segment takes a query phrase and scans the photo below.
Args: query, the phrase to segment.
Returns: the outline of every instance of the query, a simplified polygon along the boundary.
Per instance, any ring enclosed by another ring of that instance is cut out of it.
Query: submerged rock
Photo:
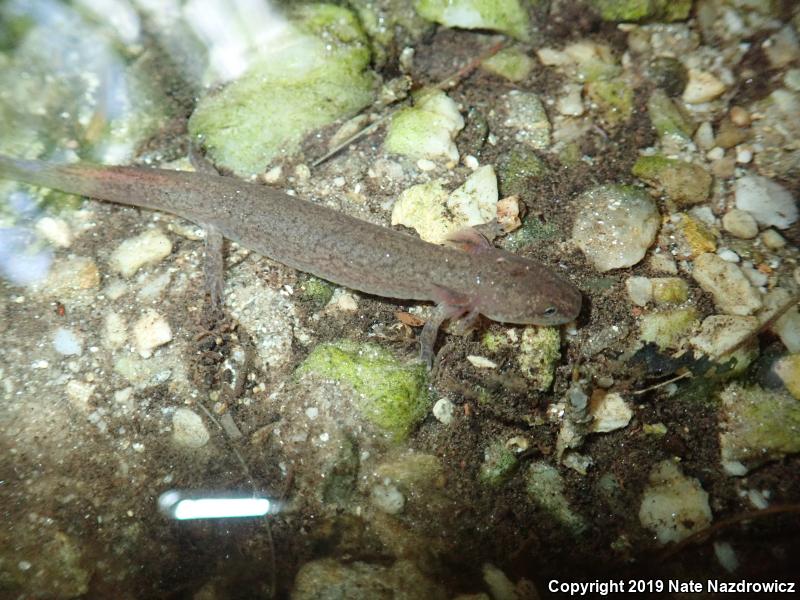
[[[671,159],[661,156],[643,156],[638,158],[632,169],[632,174],[653,186],[662,189],[667,196],[679,206],[693,205],[705,201],[711,192],[712,178],[710,173],[698,165],[675,159]]]
[[[645,192],[632,186],[616,185],[604,185],[593,188],[581,195],[576,202],[580,209],[573,226],[572,239],[598,270],[603,271],[632,266],[640,261],[654,241],[660,225],[660,215],[654,202]]]
[[[716,254],[710,253],[703,253],[695,259],[692,275],[704,291],[713,294],[715,304],[721,312],[734,315],[750,315],[762,307],[762,298],[758,291],[750,282],[739,266],[725,260]]]
[[[485,60],[481,64],[481,68],[491,73],[501,76],[513,82],[518,82],[527,78],[535,66],[534,60],[518,48],[512,47],[502,50],[493,56]]]
[[[721,460],[727,472],[733,475],[744,475],[748,470],[770,461],[781,459],[784,455],[800,452],[800,402],[785,390],[765,390],[757,386],[744,387],[737,383],[731,383],[720,394],[722,405],[720,441]]]
[[[329,4],[310,4],[296,7],[293,12],[293,26],[288,28],[283,38],[272,43],[274,50],[261,57],[247,72],[217,93],[209,95],[201,99],[189,121],[189,133],[200,140],[213,161],[241,176],[247,176],[261,172],[274,157],[295,151],[304,137],[311,131],[354,113],[371,102],[374,96],[374,77],[369,70],[370,55],[368,41],[355,16],[347,9]]]
[[[430,403],[424,366],[420,364],[403,364],[389,352],[372,344],[360,344],[348,341],[317,345],[298,370],[298,374],[313,373],[350,385],[358,394],[354,397],[356,410],[367,420],[389,433],[396,439],[403,439],[424,419],[430,409]]]
[[[677,542],[710,525],[712,518],[708,495],[696,478],[686,476],[672,460],[665,460],[655,465],[650,474],[648,487],[644,491],[638,517],[642,526],[654,532],[658,543]]]
[[[798,220],[798,209],[797,202],[790,192],[775,182],[765,177],[754,175],[748,175],[737,180],[735,195],[737,208],[746,211],[752,215],[758,223],[764,226],[773,226],[784,230]]]
[[[415,7],[418,13],[425,18],[449,27],[454,27],[470,29],[486,29],[503,32],[511,36],[524,41],[529,40],[530,36],[528,15],[520,0],[416,0]]]
[[[430,88],[419,91],[414,97],[416,105],[399,110],[393,115],[387,131],[384,146],[387,152],[408,156],[412,158],[423,158],[432,159],[443,158],[455,161],[459,160],[459,153],[454,141],[457,134],[464,126],[464,122],[455,103],[442,91]]]
[[[572,509],[564,493],[564,483],[557,469],[546,462],[538,461],[531,464],[527,480],[527,490],[529,494],[538,505],[572,533],[577,536],[586,529],[587,525],[583,517]]]
[[[448,597],[444,589],[437,583],[427,578],[410,560],[400,560],[389,566],[359,562],[342,562],[328,558],[305,563],[297,574],[291,596],[292,600],[318,600],[322,598],[401,598],[405,600],[444,600]]]
[[[393,207],[391,219],[391,225],[401,224],[415,229],[423,240],[439,244],[445,243],[451,235],[465,228],[488,223],[497,218],[498,189],[496,176],[491,165],[485,165],[474,172],[459,188],[448,194],[438,180],[413,186],[403,191]]]
[[[688,18],[692,7],[692,0],[591,0],[591,4],[599,13],[602,19],[606,21],[639,22],[663,21],[667,22],[684,20]]]

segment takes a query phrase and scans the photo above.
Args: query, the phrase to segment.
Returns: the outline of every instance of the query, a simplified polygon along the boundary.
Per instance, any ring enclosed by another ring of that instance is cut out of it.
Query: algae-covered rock
[[[675,216],[678,220],[676,227],[676,238],[679,244],[684,249],[686,254],[690,257],[696,257],[705,253],[710,253],[716,251],[717,247],[717,238],[716,231],[702,221],[686,213],[680,213]]]
[[[537,327],[529,326],[524,329],[519,348],[518,360],[521,372],[533,384],[533,388],[539,391],[547,391],[553,383],[556,364],[560,358],[560,346],[561,342],[559,329],[555,327]]]
[[[680,304],[684,302],[688,299],[688,283],[684,279],[676,277],[667,277],[663,278],[651,278],[653,300],[658,304]]]
[[[557,469],[544,461],[538,461],[531,464],[527,479],[527,492],[540,507],[547,512],[558,522],[564,526],[575,535],[582,533],[586,528],[586,523],[582,516],[573,510],[564,494],[564,483]]]
[[[647,104],[648,113],[652,124],[660,138],[674,138],[686,142],[690,141],[696,128],[696,124],[691,119],[663,90],[657,89],[651,95]]]
[[[488,223],[496,218],[498,197],[497,178],[491,165],[485,165],[473,173],[459,188],[448,194],[439,181],[416,185],[403,191],[393,207],[391,221],[392,225],[401,224],[415,229],[423,240],[440,244],[445,242],[450,235],[464,228]]]
[[[394,114],[389,125],[384,143],[387,152],[408,156],[412,158],[445,158],[456,162],[460,156],[454,141],[457,134],[464,126],[464,122],[455,103],[443,92],[436,89],[428,88],[416,93],[414,97],[415,105],[400,110]]]
[[[261,172],[272,159],[279,155],[293,152],[309,132],[354,113],[373,101],[375,78],[368,69],[370,58],[367,39],[355,16],[345,8],[324,4],[298,6],[293,13],[293,25],[281,40],[273,44],[274,50],[261,57],[246,73],[223,89],[200,100],[189,122],[190,133],[201,140],[206,151],[216,164],[244,177]]]
[[[710,194],[712,182],[712,175],[701,166],[676,159],[671,159],[658,155],[656,156],[642,156],[638,158],[632,169],[632,174],[655,187],[663,189],[664,193],[679,206],[683,206],[695,204],[705,201]]]
[[[497,440],[488,446],[484,452],[484,460],[479,471],[479,479],[481,483],[493,487],[499,486],[506,482],[513,475],[517,468],[519,462],[516,456],[512,450],[508,448],[504,442]]]
[[[342,598],[401,598],[405,600],[445,600],[448,596],[440,584],[429,579],[410,560],[399,560],[390,566],[360,562],[340,562],[334,559],[327,558],[308,562],[302,565],[297,574],[291,596],[293,600],[312,600]]]
[[[519,0],[416,0],[415,7],[418,13],[427,19],[449,27],[455,27],[469,29],[487,29],[502,32],[521,40],[526,41],[530,39],[529,23],[528,14]]]
[[[540,179],[548,174],[548,168],[542,159],[530,148],[520,145],[512,148],[507,154],[503,154],[498,161],[497,168],[498,183],[500,192],[503,197],[514,195],[518,195],[524,198],[529,195],[532,180]]]
[[[524,144],[531,148],[539,150],[547,148],[550,143],[550,135],[552,127],[543,104],[539,97],[535,93],[513,90],[500,98],[501,109],[497,112],[502,116],[498,125],[509,130],[515,140]]]
[[[585,91],[588,98],[597,105],[602,121],[610,127],[615,127],[629,120],[633,111],[633,88],[624,80],[618,78],[613,80],[598,80],[587,83]]]
[[[688,19],[692,6],[692,0],[591,0],[591,3],[599,13],[602,19],[606,21],[639,22],[670,22]]]
[[[711,315],[704,319],[697,335],[691,338],[690,342],[694,348],[716,361],[725,363],[733,357],[736,361],[735,367],[725,373],[725,377],[731,377],[743,372],[758,355],[758,347],[757,340],[754,336],[751,342],[731,353],[726,353],[752,334],[760,327],[758,318],[750,316],[724,315]]]
[[[423,420],[430,409],[430,400],[427,387],[427,379],[424,366],[419,364],[404,364],[389,352],[371,344],[360,344],[348,341],[318,345],[298,369],[298,374],[312,373],[344,383],[352,387],[357,394],[355,407],[361,416],[399,440],[405,438],[418,423]]]
[[[300,289],[302,295],[310,301],[318,309],[323,307],[332,299],[334,292],[334,286],[326,281],[309,275],[306,280],[301,284]]]
[[[660,349],[676,348],[680,346],[682,341],[698,323],[696,310],[692,307],[667,311],[646,314],[641,317],[640,324],[640,339],[645,342],[651,342],[657,344]]]
[[[414,47],[418,41],[430,32],[434,25],[420,16],[414,9],[411,3],[404,0],[350,0],[349,4],[357,13],[365,31],[371,40],[376,67],[382,67],[390,57],[401,49],[407,47]]]
[[[744,387],[737,383],[730,383],[720,394],[722,405],[721,420],[723,424],[720,436],[721,459],[727,471],[732,474],[743,474],[748,470],[772,460],[777,460],[788,454],[800,452],[800,401],[794,398],[785,390],[765,390],[757,386]]]
[[[502,50],[493,56],[485,60],[481,64],[481,68],[489,72],[505,78],[513,82],[518,82],[526,79],[531,72],[534,66],[534,61],[520,49],[513,47]]]

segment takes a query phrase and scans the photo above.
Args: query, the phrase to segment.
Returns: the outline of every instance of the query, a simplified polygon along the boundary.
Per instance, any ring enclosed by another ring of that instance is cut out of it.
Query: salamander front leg
[[[426,366],[428,370],[432,369],[435,354],[434,349],[439,330],[444,321],[457,318],[461,316],[465,313],[465,308],[462,306],[443,304],[439,304],[426,322],[420,335],[420,359]]]

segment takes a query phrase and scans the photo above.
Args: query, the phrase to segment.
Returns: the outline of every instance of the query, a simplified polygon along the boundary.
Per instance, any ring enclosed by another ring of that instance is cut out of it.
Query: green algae
[[[495,441],[486,448],[484,456],[484,460],[479,470],[478,478],[481,483],[491,487],[498,487],[507,481],[513,476],[517,469],[519,462],[514,453],[506,447],[502,441]]]
[[[502,32],[523,41],[528,41],[530,37],[530,25],[528,15],[519,0],[416,0],[415,8],[422,17],[449,27],[454,27],[470,29],[485,29]]]
[[[259,60],[242,76],[215,94],[208,95],[200,101],[189,121],[189,130],[202,144],[214,162],[242,176],[248,176],[262,171],[273,158],[296,151],[304,137],[316,129],[353,114],[374,100],[375,78],[368,67],[371,56],[366,35],[352,12],[326,3],[299,6],[293,14],[295,28],[282,43],[275,44],[275,51]]]
[[[692,0],[591,0],[591,3],[604,21],[641,22],[655,22],[659,21],[668,22],[678,21],[688,19],[692,6]]]
[[[705,201],[711,192],[712,178],[710,173],[700,166],[677,159],[670,159],[660,155],[639,157],[632,168],[632,174],[651,185],[662,189],[668,197],[680,206],[692,205]]]
[[[481,68],[491,73],[501,76],[513,82],[518,82],[528,78],[535,65],[535,61],[518,48],[511,47],[502,50],[493,56],[485,60],[481,64]]]
[[[423,420],[430,408],[430,404],[425,367],[419,364],[403,364],[391,353],[375,345],[344,340],[317,346],[298,369],[298,374],[313,373],[348,384],[357,394],[355,407],[364,418],[389,433],[397,440],[403,440]]]

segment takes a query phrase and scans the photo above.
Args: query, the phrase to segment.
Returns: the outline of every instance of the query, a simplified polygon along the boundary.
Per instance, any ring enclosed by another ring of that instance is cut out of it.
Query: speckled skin
[[[446,318],[478,313],[496,321],[519,324],[557,325],[576,319],[581,307],[581,294],[577,288],[541,264],[486,245],[472,244],[469,252],[428,243],[406,234],[376,225],[260,185],[216,175],[134,167],[108,167],[80,164],[63,166],[36,161],[23,161],[0,156],[0,176],[103,200],[171,213],[204,225],[214,226],[226,237],[246,247],[289,266],[346,287],[381,296],[408,300],[433,301],[440,305]]]

